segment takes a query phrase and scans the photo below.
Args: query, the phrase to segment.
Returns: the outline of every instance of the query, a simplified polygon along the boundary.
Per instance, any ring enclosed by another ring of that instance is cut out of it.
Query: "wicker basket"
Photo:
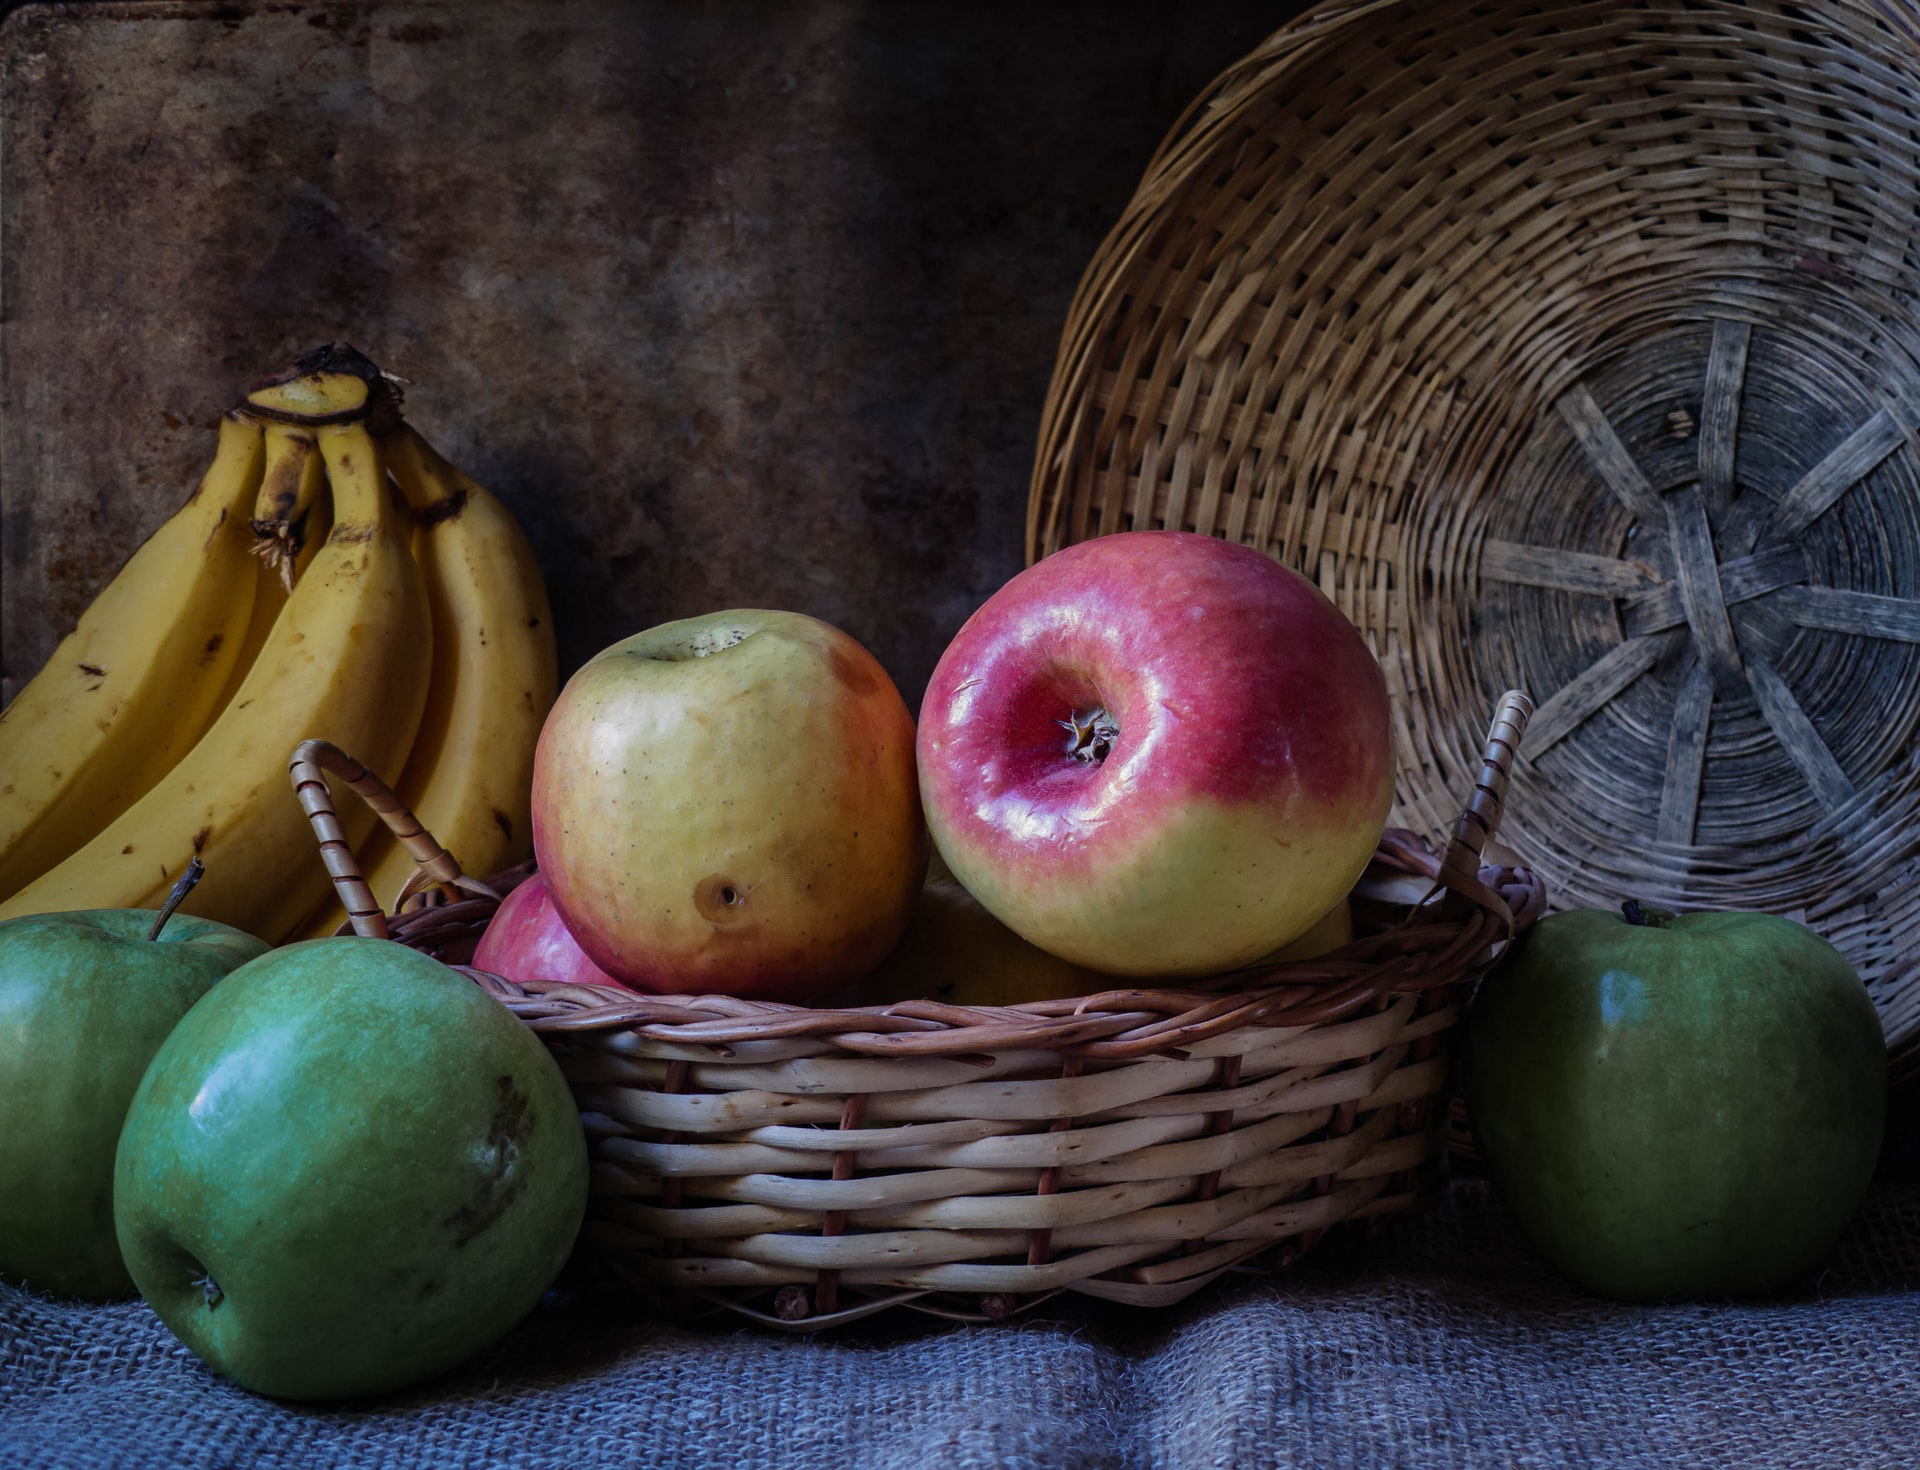
[[[1031,485],[1028,555],[1119,528],[1187,527],[1251,544],[1314,577],[1368,636],[1389,674],[1399,746],[1398,823],[1439,832],[1475,759],[1481,713],[1509,680],[1544,695],[1514,780],[1523,817],[1506,837],[1564,905],[1764,908],[1805,919],[1848,952],[1877,998],[1897,1068],[1920,1056],[1920,329],[1920,60],[1920,14],[1908,3],[1371,0],[1314,8],[1222,75],[1177,125],[1084,277],[1063,336]]]
[[[1321,958],[1169,989],[1137,989],[1007,1008],[965,1008],[925,1001],[842,1010],[508,980],[468,970],[548,1041],[573,1087],[593,1145],[592,1199],[583,1241],[624,1279],[681,1291],[771,1325],[813,1331],[898,1305],[968,1321],[1004,1318],[1064,1290],[1140,1305],[1170,1304],[1259,1254],[1285,1264],[1334,1224],[1409,1208],[1424,1168],[1442,1160],[1450,1032],[1465,990],[1513,934],[1545,909],[1545,894],[1531,872],[1480,858],[1497,825],[1512,757],[1532,706],[1512,693],[1500,705],[1469,803],[1442,854],[1407,832],[1389,832],[1354,897],[1357,940]],[[463,964],[515,872],[474,883],[369,772],[323,741],[296,750],[291,774],[354,927]],[[328,770],[370,802],[422,866],[390,921],[368,892],[334,815]]]

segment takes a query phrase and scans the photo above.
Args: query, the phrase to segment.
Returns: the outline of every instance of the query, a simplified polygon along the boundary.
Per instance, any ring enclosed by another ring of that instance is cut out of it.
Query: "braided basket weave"
[[[1389,831],[1353,898],[1358,939],[1320,958],[1195,982],[993,1009],[914,1001],[882,1007],[813,1008],[716,996],[679,997],[470,974],[548,1041],[572,1085],[592,1142],[592,1191],[584,1244],[621,1276],[793,1330],[816,1330],[898,1305],[965,1320],[1003,1319],[1064,1289],[1149,1307],[1175,1301],[1260,1254],[1284,1265],[1337,1223],[1408,1209],[1443,1150],[1449,1038],[1467,986],[1546,904],[1532,873],[1481,858],[1498,822],[1509,769],[1531,704],[1511,693],[1500,704],[1468,802],[1443,853],[1404,831]],[[505,891],[524,871],[470,881],[377,778],[332,746],[308,740],[295,752],[291,774],[354,928],[463,965]],[[422,866],[390,920],[368,892],[333,810],[329,771],[369,801]]]
[[[1372,0],[1313,8],[1226,72],[1176,126],[1084,277],[1063,336],[1031,483],[1029,556],[1114,529],[1184,527],[1248,543],[1317,579],[1382,656],[1396,708],[1398,822],[1438,832],[1475,760],[1481,712],[1510,680],[1544,696],[1514,780],[1522,812],[1506,837],[1564,905],[1762,908],[1801,918],[1839,944],[1869,981],[1898,1069],[1920,1061],[1920,416],[1920,12],[1904,0],[1563,0]]]

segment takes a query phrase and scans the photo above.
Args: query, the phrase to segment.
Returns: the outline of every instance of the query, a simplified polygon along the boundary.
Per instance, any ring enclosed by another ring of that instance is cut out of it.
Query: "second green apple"
[[[1464,1083],[1474,1132],[1490,1173],[1530,1241],[1560,1272],[1602,1294],[1637,1300],[1750,1295],[1788,1286],[1828,1251],[1866,1193],[1880,1148],[1888,1083],[1882,1028],[1866,989],[1843,955],[1811,930],[1784,918],[1754,913],[1663,914],[1633,906],[1631,914],[1576,910],[1543,919],[1484,984],[1469,1016]]]
[[[116,1162],[113,1213],[131,1274],[159,1318],[216,1371],[258,1392],[295,1399],[336,1399],[393,1390],[449,1367],[498,1337],[532,1309],[567,1257],[586,1207],[587,1160],[583,1126],[558,1065],[534,1033],[465,976],[386,939],[333,938],[283,946],[233,974],[191,1011],[157,1053],[128,1111]]]

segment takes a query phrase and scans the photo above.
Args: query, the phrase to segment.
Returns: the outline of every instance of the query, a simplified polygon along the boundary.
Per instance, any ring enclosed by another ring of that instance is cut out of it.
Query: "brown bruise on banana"
[[[214,545],[226,523],[229,513],[227,507],[222,507],[218,517],[202,542],[201,549],[205,555]]]
[[[466,509],[469,497],[466,489],[458,489],[443,498],[432,500],[423,507],[416,506],[414,512],[421,525],[430,527],[458,520]]]

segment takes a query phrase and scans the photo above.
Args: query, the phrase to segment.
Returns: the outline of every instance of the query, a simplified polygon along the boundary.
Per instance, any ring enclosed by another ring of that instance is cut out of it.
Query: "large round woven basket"
[[[813,1008],[712,996],[658,996],[467,971],[547,1040],[573,1088],[593,1151],[586,1250],[624,1279],[789,1329],[811,1331],[899,1305],[968,1321],[1006,1318],[1065,1290],[1147,1307],[1174,1302],[1256,1257],[1286,1265],[1333,1226],[1408,1209],[1444,1162],[1450,1038],[1468,987],[1546,904],[1537,878],[1487,853],[1530,702],[1513,693],[1502,700],[1450,843],[1437,851],[1409,832],[1390,831],[1353,896],[1356,941],[1319,958],[1195,981],[1008,1007],[962,1007],[920,1000],[873,1007]],[[290,772],[355,929],[463,965],[515,873],[470,881],[374,775],[323,741],[298,748]],[[367,890],[334,812],[329,771],[366,799],[419,862],[418,892],[400,894],[390,918]]]
[[[1175,127],[1083,279],[1060,348],[1031,485],[1029,556],[1111,530],[1191,528],[1255,545],[1314,578],[1367,635],[1387,670],[1398,719],[1399,823],[1443,831],[1493,695],[1516,680],[1541,696],[1505,837],[1564,905],[1763,908],[1805,919],[1850,955],[1876,997],[1897,1067],[1920,1060],[1920,451],[1920,253],[1920,13],[1905,3],[1744,0],[1373,0],[1313,8],[1225,73]]]

